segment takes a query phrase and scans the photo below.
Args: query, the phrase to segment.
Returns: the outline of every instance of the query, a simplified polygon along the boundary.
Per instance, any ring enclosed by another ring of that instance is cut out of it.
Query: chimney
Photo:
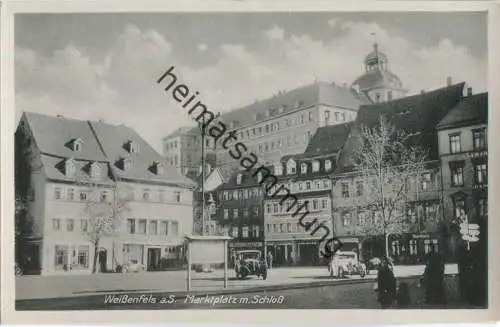
[[[468,87],[467,90],[467,96],[472,96],[473,92],[472,91],[472,87]]]
[[[448,76],[446,82],[447,80],[447,86],[451,86],[452,84],[452,78]]]

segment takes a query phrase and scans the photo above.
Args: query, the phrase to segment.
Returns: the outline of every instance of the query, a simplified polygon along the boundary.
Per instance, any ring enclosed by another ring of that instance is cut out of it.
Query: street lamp
[[[201,164],[202,176],[201,180],[202,202],[202,235],[206,234],[205,233],[205,225],[206,220],[205,216],[206,214],[205,199],[205,186],[204,184],[206,176],[205,175],[206,166],[205,147],[206,128],[205,124],[206,122],[204,113],[203,115],[203,120],[200,122],[198,122],[198,126],[200,129],[202,146],[201,147]],[[218,113],[212,119],[216,119],[221,115]]]

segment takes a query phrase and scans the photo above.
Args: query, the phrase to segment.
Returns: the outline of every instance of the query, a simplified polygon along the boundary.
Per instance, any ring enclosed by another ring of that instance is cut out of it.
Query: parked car
[[[382,260],[382,259],[377,257],[373,257],[367,261],[366,268],[367,266],[367,274],[369,274],[371,270],[375,270],[377,271],[380,267]],[[393,269],[394,264],[392,258],[389,258],[389,265],[390,269]]]
[[[236,263],[235,268],[236,275],[238,279],[243,279],[248,276],[252,275],[256,275],[258,277],[262,277],[264,280],[267,279],[267,266],[260,250],[245,250],[236,252],[236,258],[238,258]]]
[[[132,260],[122,266],[122,272],[125,273],[134,273],[146,271],[146,267],[147,268],[144,264],[140,263],[139,264],[137,260]]]
[[[363,279],[367,273],[366,265],[358,260],[358,256],[356,252],[348,251],[343,252],[339,251],[332,258],[329,264],[329,271],[331,277],[343,278],[347,275],[354,275],[359,274]]]
[[[15,275],[18,276],[23,275],[23,271],[20,265],[16,262],[15,265]]]

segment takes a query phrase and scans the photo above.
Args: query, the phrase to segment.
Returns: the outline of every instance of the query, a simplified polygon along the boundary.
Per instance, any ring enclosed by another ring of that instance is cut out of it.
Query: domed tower
[[[388,101],[403,97],[407,94],[407,90],[403,88],[403,86],[399,78],[394,74],[388,70],[388,60],[386,55],[379,51],[377,42],[373,46],[374,50],[367,55],[364,62],[365,66],[365,73],[356,79],[352,84],[352,86],[356,91],[365,93],[374,103]]]

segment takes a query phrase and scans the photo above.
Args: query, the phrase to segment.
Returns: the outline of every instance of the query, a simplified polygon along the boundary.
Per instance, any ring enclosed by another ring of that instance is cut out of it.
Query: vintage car
[[[250,275],[255,275],[258,277],[262,277],[264,280],[267,279],[267,266],[260,250],[245,250],[243,251],[238,251],[236,254],[236,259],[235,270],[237,278],[241,280]]]
[[[142,272],[146,271],[146,266],[143,264],[137,262],[139,261],[136,260],[132,260],[127,263],[123,265],[122,269],[122,273],[133,273]]]
[[[347,251],[343,252],[339,250],[332,258],[328,266],[331,277],[343,278],[347,275],[354,275],[359,274],[361,278],[365,277],[367,272],[366,267],[364,263],[359,262],[357,252]]]

